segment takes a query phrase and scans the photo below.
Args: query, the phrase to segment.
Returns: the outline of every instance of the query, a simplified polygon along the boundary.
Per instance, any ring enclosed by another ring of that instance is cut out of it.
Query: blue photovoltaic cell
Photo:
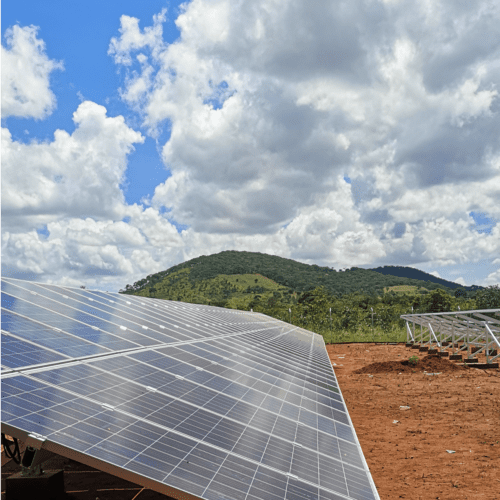
[[[2,365],[9,368],[18,368],[33,365],[61,360],[65,359],[65,357],[59,354],[47,350],[40,346],[37,346],[27,342],[13,338],[7,334],[2,333],[1,341],[2,345]]]
[[[64,355],[72,357],[88,356],[95,354],[109,352],[109,350],[84,338],[83,332],[81,336],[69,335],[64,332],[55,330],[12,313],[8,311],[2,310],[2,329],[10,333],[13,337],[27,340],[42,347],[54,350]]]
[[[69,307],[64,304],[59,304],[39,296],[33,296],[26,292],[22,291],[15,297],[2,293],[2,304],[12,311],[44,324],[72,333],[75,326],[80,329],[87,324],[85,338],[103,345],[121,342],[125,339],[129,341],[125,347],[132,347],[152,345],[159,343],[130,329],[133,325],[139,331],[139,326],[124,322],[127,330],[121,330],[119,324],[114,324],[93,314],[83,312]],[[37,304],[26,302],[36,300]],[[21,298],[24,294],[26,301]]]
[[[170,486],[203,499],[322,500],[374,500],[378,498],[361,453],[321,337],[262,315],[209,307],[6,279],[2,281],[2,365],[18,371],[2,374],[2,423],[21,432],[37,432],[56,445],[88,455],[97,468],[110,464],[148,479],[151,488],[167,494]],[[32,372],[25,370],[36,363],[40,368]]]
[[[94,298],[90,297],[91,293],[84,291],[77,293],[59,288],[62,293],[52,291],[55,287],[49,285],[39,286],[27,283],[22,286],[4,287],[4,289],[9,290],[12,295],[23,296],[29,300],[34,298],[26,292],[32,293],[35,289],[38,296],[37,303],[50,310],[67,314],[78,320],[84,321],[89,318],[85,314],[92,316],[91,320],[95,326],[101,327],[107,331],[115,332],[117,328],[110,323],[117,323],[142,334],[138,338],[140,343],[146,345],[175,341],[179,339],[171,336],[161,330],[157,322],[150,317],[136,311],[132,314],[123,310],[116,311],[119,307],[116,300],[111,301],[98,296]],[[106,323],[98,323],[98,319],[102,319]],[[66,307],[60,308],[61,303]],[[143,330],[145,325],[148,330]],[[189,338],[184,335],[184,339]]]

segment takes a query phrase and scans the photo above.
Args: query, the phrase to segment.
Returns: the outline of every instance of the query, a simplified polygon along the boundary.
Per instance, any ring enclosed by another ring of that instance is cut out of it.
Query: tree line
[[[500,288],[496,286],[469,291],[459,287],[454,290],[438,285],[434,287],[410,285],[378,288],[364,282],[358,283],[354,291],[333,291],[323,284],[311,285],[302,288],[288,286],[261,273],[228,274],[227,265],[224,271],[214,276],[205,271],[209,278],[200,279],[194,264],[166,274],[159,280],[149,280],[148,286],[143,286],[138,290],[121,291],[143,296],[259,312],[321,334],[327,341],[378,340],[389,340],[400,341],[405,339],[405,322],[399,318],[402,314],[443,312],[465,310],[500,308]],[[429,283],[418,280],[419,285]],[[197,278],[193,279],[193,272]]]

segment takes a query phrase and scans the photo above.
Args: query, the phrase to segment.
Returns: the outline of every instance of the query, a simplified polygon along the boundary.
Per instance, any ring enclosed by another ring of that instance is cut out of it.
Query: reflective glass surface
[[[38,433],[72,453],[72,449],[91,457],[98,469],[108,463],[148,478],[159,492],[165,484],[204,499],[344,499],[369,500],[377,498],[323,342],[318,335],[259,314],[64,287],[8,279],[2,281],[2,366],[9,369],[2,373],[2,422],[19,431]]]

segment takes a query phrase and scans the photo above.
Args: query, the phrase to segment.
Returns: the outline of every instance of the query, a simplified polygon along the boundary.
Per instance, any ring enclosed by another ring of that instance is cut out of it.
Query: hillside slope
[[[323,285],[329,293],[339,296],[360,291],[365,293],[384,294],[384,288],[404,285],[429,290],[440,288],[450,292],[460,285],[449,282],[437,283],[439,279],[427,273],[419,272],[419,279],[389,274],[385,272],[388,268],[377,268],[380,270],[363,269],[354,267],[343,272],[331,268],[305,264],[290,259],[253,252],[225,251],[211,256],[201,256],[170,268],[164,271],[150,275],[125,288],[124,293],[135,293],[157,287],[168,277],[170,286],[177,282],[180,271],[189,270],[182,278],[189,281],[191,287],[197,287],[196,283],[214,279],[220,276],[248,275],[263,276],[292,292],[301,293]],[[402,270],[417,271],[410,268],[394,268],[396,273]]]
[[[466,292],[459,289],[454,292],[451,288],[431,281],[431,275],[423,274],[425,281],[356,268],[344,271],[300,263],[289,259],[257,253],[228,251],[209,256],[202,256],[180,264],[160,273],[152,274],[120,291],[124,293],[170,300],[259,312],[321,334],[329,341],[403,341],[406,337],[405,323],[400,318],[401,314],[455,311],[460,307],[462,311],[470,309],[500,307],[500,289],[496,288]]]
[[[425,281],[429,281],[433,283],[439,284],[445,287],[453,289],[462,288],[468,291],[473,291],[483,288],[476,285],[467,286],[463,286],[457,283],[445,280],[411,267],[395,266],[386,266],[370,269],[381,274]]]

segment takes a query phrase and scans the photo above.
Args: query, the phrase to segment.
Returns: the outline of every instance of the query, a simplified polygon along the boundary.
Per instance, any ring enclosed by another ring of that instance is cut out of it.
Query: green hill
[[[414,268],[398,266],[386,266],[382,267],[374,268],[370,270],[386,275],[395,276],[413,279],[435,283],[451,289],[463,288],[467,291],[472,291],[484,288],[475,285],[469,286],[465,286],[439,278]]]
[[[158,273],[149,275],[124,289],[121,293],[178,301],[260,312],[321,334],[329,341],[401,341],[405,339],[405,324],[399,315],[414,312],[426,313],[457,310],[459,305],[462,310],[481,308],[500,307],[500,291],[497,286],[490,289],[465,291],[462,286],[453,291],[457,284],[446,282],[449,286],[435,282],[435,277],[426,273],[418,274],[423,279],[385,274],[390,267],[381,268],[384,272],[368,269],[352,268],[348,270],[336,270],[331,268],[305,264],[281,257],[251,252],[226,251],[217,254],[195,258]],[[411,272],[413,268],[393,268],[398,270],[407,269]]]
[[[135,293],[152,288],[158,289],[158,284],[167,278],[171,285],[176,282],[178,271],[189,269],[187,278],[193,287],[197,282],[214,279],[219,276],[224,275],[261,275],[294,292],[299,293],[314,289],[319,286],[323,286],[332,294],[340,296],[358,291],[379,294],[384,294],[384,288],[405,285],[430,290],[441,288],[449,292],[458,285],[450,282],[442,283],[437,283],[435,277],[426,273],[420,273],[420,280],[409,277],[395,276],[378,271],[353,267],[345,271],[301,263],[290,259],[253,252],[226,251],[216,254],[195,258],[161,272],[150,275],[125,288],[124,293]],[[412,268],[394,268],[399,270],[404,269],[412,270]]]

